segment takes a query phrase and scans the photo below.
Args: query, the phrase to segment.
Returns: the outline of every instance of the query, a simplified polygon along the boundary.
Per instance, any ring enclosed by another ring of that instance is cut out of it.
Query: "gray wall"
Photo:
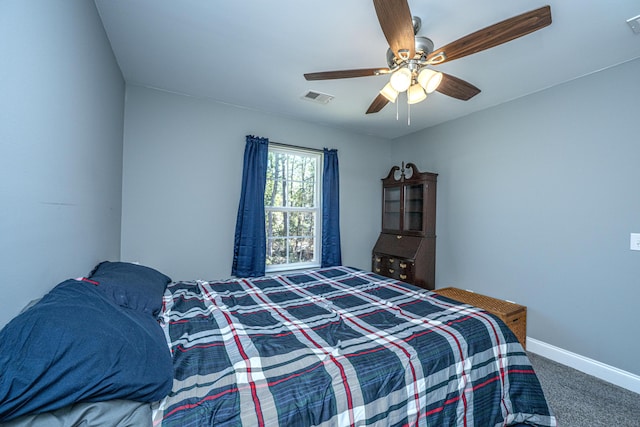
[[[273,141],[321,149],[325,147],[338,149],[340,168],[341,233],[344,264],[370,269],[370,253],[380,228],[380,178],[388,174],[390,148],[386,140],[362,136],[196,98],[128,85],[125,121],[123,186],[122,260],[136,261],[158,268],[176,280],[225,278],[231,275],[233,239],[240,192],[245,135],[251,134],[268,138]]]
[[[124,83],[93,3],[85,0],[29,1],[19,0],[1,0],[0,5],[0,55],[2,62],[0,77],[0,191],[2,204],[0,211],[0,327],[9,321],[29,300],[37,298],[64,279],[86,274],[99,260],[119,258],[120,234]]]
[[[640,59],[608,70],[394,141],[400,152],[398,158],[411,159],[426,170],[438,172],[437,255],[437,287],[456,286],[515,301],[528,306],[528,336],[636,374],[640,374],[637,303],[640,299],[640,252],[630,251],[629,232],[640,232],[640,198],[637,193],[640,182],[640,141],[638,137]]]

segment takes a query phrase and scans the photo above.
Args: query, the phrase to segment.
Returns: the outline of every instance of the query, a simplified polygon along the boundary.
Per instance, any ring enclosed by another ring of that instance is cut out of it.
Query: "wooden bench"
[[[497,316],[512,330],[521,344],[526,350],[526,317],[527,307],[507,301],[487,296],[473,292],[452,287],[448,287],[434,290],[434,292],[457,301],[477,307]]]

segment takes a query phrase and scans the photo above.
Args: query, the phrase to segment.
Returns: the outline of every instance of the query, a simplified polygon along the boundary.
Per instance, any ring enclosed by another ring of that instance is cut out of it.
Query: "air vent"
[[[309,91],[303,95],[302,98],[303,99],[314,102],[322,104],[326,104],[334,98],[334,96],[327,94],[313,91]]]

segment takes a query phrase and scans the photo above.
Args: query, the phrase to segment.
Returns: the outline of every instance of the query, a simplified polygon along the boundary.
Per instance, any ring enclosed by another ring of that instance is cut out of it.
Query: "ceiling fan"
[[[304,74],[305,80],[322,80],[350,78],[391,74],[390,81],[381,91],[368,108],[367,114],[379,112],[389,102],[395,102],[398,93],[406,91],[408,103],[416,103],[426,98],[426,94],[435,90],[450,97],[466,101],[480,93],[480,89],[461,79],[448,74],[435,71],[429,67],[467,56],[505,43],[543,28],[551,24],[551,11],[548,5],[513,17],[476,31],[435,50],[432,41],[426,37],[416,35],[420,28],[421,22],[418,17],[412,17],[407,0],[373,0],[380,25],[389,45],[387,53],[387,67],[318,72]]]

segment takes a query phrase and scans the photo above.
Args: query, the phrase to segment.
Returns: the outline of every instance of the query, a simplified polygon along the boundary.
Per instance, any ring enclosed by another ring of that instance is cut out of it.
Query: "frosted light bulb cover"
[[[390,79],[390,83],[394,90],[398,92],[404,92],[410,87],[412,78],[412,74],[410,70],[406,68],[401,68],[396,71],[391,75]]]
[[[390,82],[388,82],[380,92],[387,100],[393,103],[397,100],[398,93],[392,86]]]
[[[431,93],[436,90],[442,80],[443,76],[442,73],[426,68],[423,68],[418,75],[418,82],[424,89],[427,93]]]
[[[414,104],[422,101],[426,99],[427,95],[423,88],[420,84],[413,84],[409,89],[407,93],[408,101],[406,101],[410,104]]]

